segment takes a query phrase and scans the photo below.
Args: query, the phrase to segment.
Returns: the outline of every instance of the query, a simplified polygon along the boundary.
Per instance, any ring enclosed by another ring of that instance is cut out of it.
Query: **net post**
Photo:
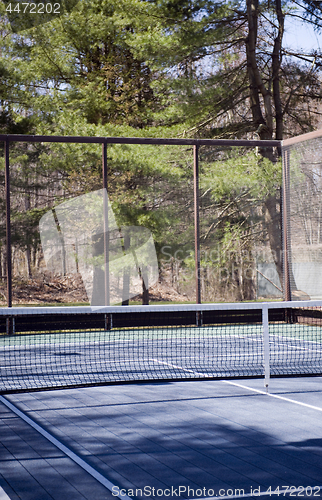
[[[107,314],[106,312],[104,315],[104,330],[107,331],[112,329],[113,327],[112,313]]]
[[[202,311],[196,311],[196,326],[199,327],[203,326],[203,316]]]
[[[15,333],[15,317],[13,316],[8,316],[4,319],[6,319],[6,334],[9,335],[14,335]]]
[[[270,359],[269,336],[269,327],[268,308],[268,304],[263,302],[262,307],[262,331],[263,335],[264,355],[264,385],[266,389],[266,392],[268,392],[269,383],[270,379]]]

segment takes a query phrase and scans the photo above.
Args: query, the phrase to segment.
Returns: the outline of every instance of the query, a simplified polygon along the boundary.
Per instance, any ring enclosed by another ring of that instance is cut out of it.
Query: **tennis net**
[[[0,308],[0,393],[74,387],[115,383],[232,378],[263,377],[267,386],[270,376],[309,375],[322,375],[322,301],[306,302],[248,303],[189,305],[149,306]]]

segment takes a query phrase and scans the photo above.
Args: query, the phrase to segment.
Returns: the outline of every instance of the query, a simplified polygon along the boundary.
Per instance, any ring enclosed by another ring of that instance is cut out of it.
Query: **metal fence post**
[[[282,231],[283,253],[283,282],[284,300],[288,301],[292,300],[291,291],[290,268],[290,243],[289,239],[290,207],[290,198],[289,200],[290,192],[289,165],[289,151],[284,148],[282,156],[282,169],[283,173],[282,184]]]
[[[105,301],[105,305],[110,305],[109,275],[109,232],[108,209],[108,194],[107,187],[108,189],[107,170],[107,144],[105,141],[102,145],[102,160],[103,182],[104,193],[103,197],[104,217],[104,267]]]
[[[194,164],[194,218],[195,240],[195,266],[196,288],[196,303],[200,305],[201,301],[200,264],[200,229],[199,206],[199,146],[195,144],[193,148]]]
[[[5,182],[6,204],[6,249],[7,271],[7,303],[8,307],[12,307],[12,263],[11,240],[11,228],[10,205],[10,179],[9,156],[9,140],[5,140],[4,146],[5,148]]]

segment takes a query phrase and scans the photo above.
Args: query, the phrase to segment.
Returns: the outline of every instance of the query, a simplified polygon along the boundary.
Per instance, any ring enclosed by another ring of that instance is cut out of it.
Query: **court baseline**
[[[9,497],[1,487],[0,485],[0,500],[10,500],[10,498]]]

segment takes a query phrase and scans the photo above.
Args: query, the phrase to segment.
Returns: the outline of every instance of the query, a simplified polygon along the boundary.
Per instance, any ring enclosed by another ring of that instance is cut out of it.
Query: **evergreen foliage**
[[[299,15],[315,29],[321,29],[321,12],[317,2],[303,2],[301,11],[295,9],[293,1],[230,0],[223,3],[215,0],[81,0],[64,3],[63,13],[32,23],[31,16],[14,20],[8,9],[8,0],[0,4],[0,129],[2,133],[150,137],[260,138],[260,139],[282,138],[311,130],[319,124],[321,53],[297,53],[284,43],[286,17]],[[204,252],[220,247],[221,256],[215,265],[221,269],[231,259],[238,261],[238,253],[247,248],[249,253],[259,241],[273,250],[273,257],[280,275],[280,161],[278,151],[202,151],[201,194],[203,216],[201,226]],[[181,267],[189,269],[193,254],[192,150],[178,147],[111,145],[108,149],[108,183],[113,209],[120,224],[142,225],[152,229],[161,260],[166,246],[171,247],[172,256],[182,249]],[[28,254],[29,272],[39,255],[38,221],[46,209],[65,199],[102,187],[101,151],[97,145],[23,144],[11,147],[13,208],[13,243]],[[254,291],[240,291],[239,298],[253,298]],[[4,217],[0,227],[3,242]],[[228,259],[224,249],[233,249]],[[4,192],[0,202],[4,210]]]

